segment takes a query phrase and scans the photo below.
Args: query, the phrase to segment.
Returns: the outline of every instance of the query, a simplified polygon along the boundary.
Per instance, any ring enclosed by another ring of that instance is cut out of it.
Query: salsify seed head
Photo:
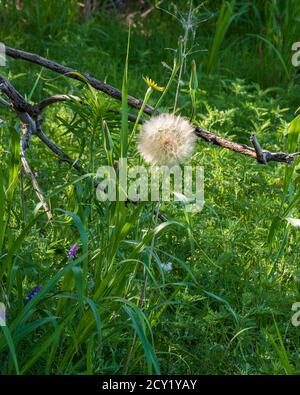
[[[195,145],[196,137],[193,126],[183,117],[172,114],[163,113],[145,122],[141,130],[138,140],[138,150],[146,162],[150,164],[171,166],[184,161],[191,157]]]

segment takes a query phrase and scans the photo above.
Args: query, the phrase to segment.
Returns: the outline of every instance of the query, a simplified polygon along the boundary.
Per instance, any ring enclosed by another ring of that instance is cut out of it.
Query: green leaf
[[[17,375],[19,375],[20,374],[19,369],[17,357],[15,348],[14,343],[12,338],[11,333],[8,327],[9,326],[1,326],[3,333],[5,338],[12,357]]]

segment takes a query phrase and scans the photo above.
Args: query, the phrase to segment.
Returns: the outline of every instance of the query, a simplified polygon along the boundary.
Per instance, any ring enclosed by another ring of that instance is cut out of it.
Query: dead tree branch
[[[15,59],[22,59],[41,66],[70,78],[80,81],[84,83],[88,83],[97,90],[101,91],[119,101],[122,99],[121,91],[89,75],[47,59],[36,54],[23,51],[8,47],[5,47],[6,55]],[[246,156],[256,159],[258,163],[266,164],[272,161],[291,164],[296,156],[300,155],[300,153],[273,153],[267,150],[257,149],[258,147],[254,145],[254,148],[228,140],[198,126],[195,126],[195,132],[198,137],[210,143],[233,151]],[[55,97],[46,99],[37,105],[33,106],[26,102],[21,95],[15,95],[11,88],[11,84],[6,87],[7,94],[17,111],[19,109],[26,110],[29,114],[37,116],[40,111],[48,105],[58,101],[68,100],[66,95],[59,95]],[[132,96],[128,96],[128,105],[139,110],[143,101]],[[154,109],[147,104],[144,109],[144,113],[152,116]],[[134,120],[134,116],[130,115],[128,120]]]

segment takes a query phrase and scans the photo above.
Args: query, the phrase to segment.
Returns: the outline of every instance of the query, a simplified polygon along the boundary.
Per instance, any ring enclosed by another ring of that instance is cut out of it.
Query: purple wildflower
[[[16,126],[16,130],[18,133],[21,129],[22,128],[22,124],[18,124],[17,128]]]
[[[76,256],[78,250],[78,246],[76,242],[74,245],[72,245],[68,253],[68,258],[70,259],[74,259]]]
[[[24,303],[24,305],[28,304],[36,294],[40,292],[42,288],[39,285],[35,287],[28,296]]]

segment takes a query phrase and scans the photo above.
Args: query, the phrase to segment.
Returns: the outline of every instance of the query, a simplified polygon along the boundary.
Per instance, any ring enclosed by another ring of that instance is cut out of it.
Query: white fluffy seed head
[[[144,123],[138,139],[138,150],[146,162],[151,164],[171,166],[186,160],[192,155],[195,145],[196,137],[193,126],[184,118],[171,114],[163,113],[150,119]]]

